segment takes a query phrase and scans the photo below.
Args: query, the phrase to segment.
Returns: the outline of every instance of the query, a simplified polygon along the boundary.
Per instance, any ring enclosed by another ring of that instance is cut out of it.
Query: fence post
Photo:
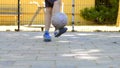
[[[18,28],[16,31],[20,31],[20,0],[18,0],[18,16],[17,20]]]
[[[75,18],[74,20],[75,14],[75,0],[72,0],[72,32],[76,31],[74,30],[74,26]]]

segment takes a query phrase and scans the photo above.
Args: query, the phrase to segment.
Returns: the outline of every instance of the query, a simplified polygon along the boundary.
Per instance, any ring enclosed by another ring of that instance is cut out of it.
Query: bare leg
[[[61,0],[58,0],[54,2],[54,4],[52,14],[53,15],[61,11]],[[65,28],[57,29],[55,26],[55,32],[54,33],[55,37],[59,37],[60,36],[67,31],[67,28],[63,27]]]
[[[58,12],[60,12],[61,4],[61,0],[58,0],[54,2],[54,4],[53,8],[51,7],[46,7],[45,18],[45,31],[49,31],[51,24],[51,19],[52,15],[53,15]]]
[[[52,14],[53,15],[58,12],[60,12],[61,8],[61,0],[58,0],[54,2],[54,4]]]
[[[61,11],[61,0],[58,0],[54,2],[53,10],[52,11],[52,15],[53,15]],[[56,30],[57,30],[56,26],[55,29]]]
[[[51,24],[51,20],[52,12],[52,8],[51,7],[47,7],[46,9],[45,16],[45,31],[49,31]]]

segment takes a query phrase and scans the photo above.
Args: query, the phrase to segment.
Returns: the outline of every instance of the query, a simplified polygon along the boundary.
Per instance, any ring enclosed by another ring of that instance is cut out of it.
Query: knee
[[[52,8],[51,7],[47,7],[46,10],[45,14],[46,13],[47,14],[51,14],[52,12]]]

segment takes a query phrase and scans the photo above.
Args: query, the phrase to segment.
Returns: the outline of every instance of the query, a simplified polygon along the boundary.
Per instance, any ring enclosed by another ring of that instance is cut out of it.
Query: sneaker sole
[[[44,39],[44,42],[51,42],[51,39]]]
[[[63,32],[56,35],[55,37],[59,37],[60,36],[67,31],[67,27]]]

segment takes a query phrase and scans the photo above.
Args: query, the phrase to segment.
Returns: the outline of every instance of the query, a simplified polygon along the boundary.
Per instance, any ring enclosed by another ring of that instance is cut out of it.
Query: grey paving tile
[[[43,32],[1,32],[0,35],[0,68],[119,68],[120,62],[120,42],[119,44],[120,36],[119,32],[73,32],[75,33],[69,32],[67,33],[58,38],[53,37],[53,34],[52,37],[52,42],[46,43],[47,42],[43,42]],[[52,31],[51,34],[53,33]]]

